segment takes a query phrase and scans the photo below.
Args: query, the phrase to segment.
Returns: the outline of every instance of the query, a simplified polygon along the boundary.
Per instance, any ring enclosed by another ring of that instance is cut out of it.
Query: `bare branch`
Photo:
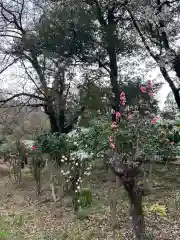
[[[10,10],[6,8],[2,2],[0,4],[1,9],[1,13],[4,18],[7,22],[13,23],[20,32],[24,35],[25,33],[25,31],[22,27],[18,22],[18,20],[16,16],[13,12],[13,11]],[[8,13],[13,17],[13,21],[12,21],[5,16],[4,12]]]
[[[98,0],[86,0],[86,3],[90,5],[91,5],[95,4],[96,6],[98,18],[99,21],[102,26],[106,26],[107,24],[103,16],[103,14],[99,3]]]
[[[36,82],[28,72],[27,68],[24,63],[24,61],[22,61],[22,64],[24,68],[27,75],[34,84],[36,87],[36,88],[39,92],[40,93],[46,98],[45,94],[41,91],[40,87],[38,86]]]
[[[0,74],[1,74],[14,64],[17,62],[19,62],[17,61],[21,58],[17,58],[15,59],[5,67],[1,70],[0,69]]]
[[[141,39],[144,44],[145,47],[148,51],[151,56],[152,56],[157,62],[159,58],[157,54],[156,56],[150,48],[148,44],[147,43],[146,39],[140,29],[137,22],[134,17],[132,13],[128,7],[126,6],[127,11],[129,14],[131,18],[135,28],[136,28],[137,31]]]
[[[43,98],[37,95],[28,93],[18,93],[20,94],[16,94],[8,98],[0,100],[0,103],[4,103],[1,105],[3,105],[8,102],[16,98],[23,96],[25,96],[36,99],[43,101],[45,101],[45,98]]]

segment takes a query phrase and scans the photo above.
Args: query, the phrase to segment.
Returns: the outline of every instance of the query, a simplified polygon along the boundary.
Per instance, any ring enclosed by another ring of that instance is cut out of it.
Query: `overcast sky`
[[[21,81],[17,80],[22,73],[19,67],[15,65],[14,66],[10,68],[5,72],[1,75],[0,80],[1,78],[1,88],[6,89],[7,89],[14,92],[15,93],[18,91],[22,91],[23,84],[23,80]],[[157,98],[159,101],[159,105],[162,110],[164,102],[165,101],[167,96],[170,91],[170,89],[168,85],[160,73],[159,69],[158,67],[153,69],[147,73],[147,78],[153,80],[153,82],[164,82],[164,84],[157,96]],[[30,92],[30,89],[28,89],[28,92]],[[142,70],[141,66],[140,67]],[[27,90],[27,85],[26,88]],[[144,66],[143,67],[144,69]]]

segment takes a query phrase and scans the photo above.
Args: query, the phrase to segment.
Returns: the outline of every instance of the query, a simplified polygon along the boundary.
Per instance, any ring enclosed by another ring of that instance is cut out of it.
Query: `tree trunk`
[[[37,195],[38,197],[41,193],[41,183],[39,179],[37,182],[36,180],[36,182],[37,188],[36,186]]]
[[[134,179],[132,179],[128,181],[123,183],[124,187],[128,193],[129,200],[131,205],[131,210],[130,208],[131,213],[133,226],[135,234],[137,240],[144,240],[145,228],[144,216],[143,212],[142,201],[142,193],[141,189],[137,186]]]
[[[41,169],[37,167],[38,168],[34,169],[34,174],[36,175],[34,175],[36,183],[36,190],[38,197],[41,193]]]
[[[174,62],[174,71],[175,71],[178,78],[180,79],[180,56],[178,56],[180,55],[176,56],[176,58]]]
[[[165,67],[160,67],[160,70],[167,83],[168,83],[172,91],[176,102],[179,109],[180,109],[180,98],[179,89],[177,88],[176,87],[174,83],[170,77]],[[178,75],[180,70],[178,70],[176,69],[175,71],[178,77]],[[180,67],[180,62],[179,64],[179,69]]]
[[[52,196],[54,202],[58,202],[56,201],[59,200],[56,194],[56,190],[55,181],[56,183],[55,178],[56,178],[51,171],[50,177],[50,181],[51,183],[50,184]]]
[[[112,189],[112,181],[109,181],[109,197],[110,211],[111,215],[110,220],[110,224],[113,230],[114,229],[118,227],[117,220],[117,201],[118,197],[121,184],[119,177],[116,176],[116,184],[115,189]]]
[[[48,115],[50,122],[51,129],[52,133],[56,133],[59,132],[59,129],[55,116],[51,115],[53,114],[48,114]]]
[[[107,50],[109,57],[110,78],[112,89],[113,94],[114,92],[115,100],[114,98],[115,110],[118,111],[119,111],[120,101],[119,91],[118,78],[118,73],[117,60],[116,47],[114,42],[115,41],[116,42],[117,40],[115,34],[116,27],[116,23],[114,21],[114,14],[113,9],[109,9],[108,14],[108,24],[106,28],[106,36],[107,46]],[[114,38],[114,41],[113,40]]]
[[[51,128],[51,132],[54,133],[66,133],[66,134],[72,131],[74,124],[76,124],[78,120],[78,116],[80,116],[84,110],[85,109],[84,105],[76,114],[76,116],[71,120],[69,124],[65,126],[65,120],[66,122],[65,116],[63,111],[60,111],[60,115],[58,116],[56,116],[56,114],[52,108],[52,110],[45,107],[45,113],[48,115],[50,123]]]

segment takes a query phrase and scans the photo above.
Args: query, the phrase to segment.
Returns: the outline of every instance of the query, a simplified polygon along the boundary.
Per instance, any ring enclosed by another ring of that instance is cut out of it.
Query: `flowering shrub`
[[[109,136],[110,147],[122,156],[123,154],[123,159],[129,160],[133,161],[140,157],[144,158],[145,156],[150,155],[158,154],[164,156],[171,156],[176,147],[173,141],[169,141],[170,137],[170,132],[168,128],[165,129],[162,124],[162,120],[160,116],[156,116],[151,112],[150,105],[151,100],[153,103],[153,97],[148,103],[147,97],[142,98],[142,94],[146,95],[153,96],[153,86],[150,80],[146,82],[141,81],[140,90],[139,96],[136,96],[136,100],[134,101],[133,105],[129,105],[125,104],[127,96],[122,90],[120,93],[120,111],[112,111],[112,122],[111,126],[113,133]]]
[[[60,168],[60,172],[64,177],[68,190],[73,193],[73,198],[74,208],[76,212],[81,203],[80,198],[82,198],[81,190],[83,186],[83,180],[85,176],[89,176],[91,174],[92,166],[91,161],[96,158],[99,153],[109,148],[108,136],[110,132],[110,127],[108,123],[104,118],[100,121],[92,121],[92,122],[88,129],[79,128],[75,130],[68,134],[64,134],[58,135],[57,134],[47,135],[41,138],[37,145],[40,150],[41,148],[43,153],[49,153],[53,160],[57,163]]]

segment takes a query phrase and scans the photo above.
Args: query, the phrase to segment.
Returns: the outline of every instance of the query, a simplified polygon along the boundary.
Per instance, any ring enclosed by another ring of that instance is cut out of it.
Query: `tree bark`
[[[168,83],[172,91],[176,102],[179,109],[180,109],[180,98],[179,89],[177,88],[172,80],[169,75],[165,67],[160,67],[160,70],[167,83]],[[180,70],[177,70],[179,72],[176,72],[177,76],[178,74],[180,75],[179,71],[180,71]],[[180,67],[180,61],[179,63],[179,69]]]
[[[123,184],[128,194],[129,199],[131,207],[130,211],[131,213],[133,226],[135,234],[137,240],[143,240],[144,238],[145,230],[145,226],[143,210],[142,201],[142,191],[136,184],[134,179],[130,179],[129,181],[124,181]]]
[[[116,176],[116,185],[114,189],[112,189],[112,181],[109,180],[109,196],[110,212],[111,213],[110,220],[110,224],[113,230],[114,229],[118,227],[117,220],[117,201],[118,197],[121,184],[121,183],[120,179]]]
[[[106,27],[106,36],[107,48],[107,52],[109,56],[109,62],[110,74],[110,78],[113,94],[114,92],[115,100],[114,98],[115,106],[115,110],[118,111],[119,111],[120,103],[119,91],[118,76],[117,57],[116,48],[116,42],[117,40],[115,34],[116,27],[117,25],[114,19],[114,9],[112,8],[108,10],[108,23]]]

